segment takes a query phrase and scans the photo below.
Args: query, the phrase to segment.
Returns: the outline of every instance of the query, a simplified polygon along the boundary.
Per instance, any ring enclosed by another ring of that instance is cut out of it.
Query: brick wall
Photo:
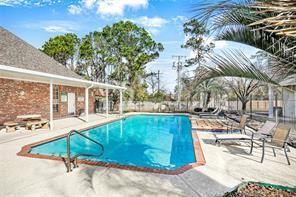
[[[0,124],[3,124],[3,122],[16,119],[16,116],[20,115],[31,114],[40,114],[44,118],[49,118],[49,84],[34,83],[30,82],[31,83],[21,81],[4,79],[0,78]]]
[[[40,114],[44,118],[49,119],[49,84],[36,83],[32,82],[27,82],[0,78],[0,125],[7,121],[15,120],[17,115],[34,114]],[[67,92],[75,93],[76,105],[76,114],[79,114],[80,109],[84,109],[84,101],[78,101],[79,95],[84,97],[85,89],[83,88],[67,86],[59,86],[59,100],[60,107],[58,113],[54,113],[54,119],[56,119],[68,116],[68,102],[61,102],[61,98],[60,95],[63,93],[69,93]],[[94,113],[94,101],[93,90],[89,89],[89,113]]]
[[[85,92],[85,88],[74,87],[70,86],[59,86],[59,90],[60,98],[63,93],[67,94],[70,93],[74,93],[75,95],[75,101],[76,107],[75,112],[76,110],[76,115],[79,115],[80,111],[85,109],[85,103],[84,105],[85,98],[84,99],[84,101],[79,101],[78,98],[79,97],[85,97]],[[67,117],[68,115],[68,102],[61,102],[60,100],[60,113],[58,114],[55,113],[55,118],[60,118]],[[90,89],[89,92],[89,113],[94,113],[94,101],[93,90]]]

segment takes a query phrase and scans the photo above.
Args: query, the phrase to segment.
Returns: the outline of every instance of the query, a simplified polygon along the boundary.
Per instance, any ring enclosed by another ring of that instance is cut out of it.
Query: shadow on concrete
[[[80,176],[83,176],[83,182],[87,183],[87,187],[91,189],[96,195],[111,196],[220,196],[239,183],[228,181],[228,186],[226,186],[206,175],[194,169],[191,170],[179,175],[166,175],[150,173],[137,172],[125,170],[109,169],[104,173],[97,175],[96,169],[88,169],[80,172]]]
[[[196,168],[179,175],[178,176],[182,178],[185,183],[190,186],[191,189],[195,191],[201,196],[210,196],[208,197],[217,196],[221,196],[235,186],[240,183],[240,182],[224,174],[218,174],[214,172],[209,173],[216,177],[215,178],[211,177],[204,172],[198,171],[198,168]]]

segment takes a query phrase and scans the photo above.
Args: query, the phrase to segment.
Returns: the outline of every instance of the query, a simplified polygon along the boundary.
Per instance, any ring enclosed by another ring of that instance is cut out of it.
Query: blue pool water
[[[89,157],[84,156],[83,159],[135,166],[172,170],[196,161],[193,146],[190,121],[187,116],[167,115],[135,115],[122,120],[117,121],[93,128],[82,133],[104,145],[105,151],[100,157]],[[66,137],[31,148],[31,154],[38,154],[60,156],[66,156]],[[90,153],[98,155],[101,149],[95,144],[77,135],[71,136],[71,150],[73,155],[77,153]]]

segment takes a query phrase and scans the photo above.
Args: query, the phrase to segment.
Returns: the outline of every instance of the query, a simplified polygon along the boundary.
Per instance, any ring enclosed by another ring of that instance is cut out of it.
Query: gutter
[[[24,74],[36,76],[46,78],[50,80],[51,79],[55,79],[69,81],[81,83],[85,84],[89,84],[93,86],[96,85],[102,88],[119,89],[126,90],[126,88],[125,87],[108,84],[90,81],[82,79],[78,79],[70,77],[67,77],[59,75],[47,73],[36,71],[25,69],[9,66],[4,65],[0,64],[0,71],[6,71],[15,73],[19,73]]]

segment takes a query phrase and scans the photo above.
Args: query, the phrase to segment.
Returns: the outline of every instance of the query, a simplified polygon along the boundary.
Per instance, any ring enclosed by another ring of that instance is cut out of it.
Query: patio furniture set
[[[239,124],[231,119],[227,121],[215,120],[204,120],[198,119],[191,117],[192,127],[193,129],[202,130],[220,130],[225,131],[228,133],[220,134],[214,134],[216,144],[221,144],[221,142],[230,141],[250,141],[250,154],[252,154],[253,148],[255,143],[262,148],[261,162],[262,164],[265,156],[265,149],[268,147],[272,148],[274,157],[276,154],[275,149],[283,150],[288,164],[290,166],[290,162],[287,151],[288,152],[290,151],[288,138],[291,131],[291,128],[280,126],[275,122],[271,121],[267,121],[259,128],[257,132],[252,132],[252,135],[247,135],[245,129],[247,124],[247,120],[248,116],[243,114],[240,119]],[[240,133],[233,133],[233,131],[240,131]]]
[[[27,115],[21,115],[17,116],[17,119],[13,121],[9,121],[4,123],[5,129],[6,127],[6,132],[13,132],[20,128],[21,127],[25,127],[27,131],[28,130],[34,131],[38,128],[40,128],[47,129],[49,126],[49,121],[46,119],[41,118],[41,115],[37,114],[31,114]]]

